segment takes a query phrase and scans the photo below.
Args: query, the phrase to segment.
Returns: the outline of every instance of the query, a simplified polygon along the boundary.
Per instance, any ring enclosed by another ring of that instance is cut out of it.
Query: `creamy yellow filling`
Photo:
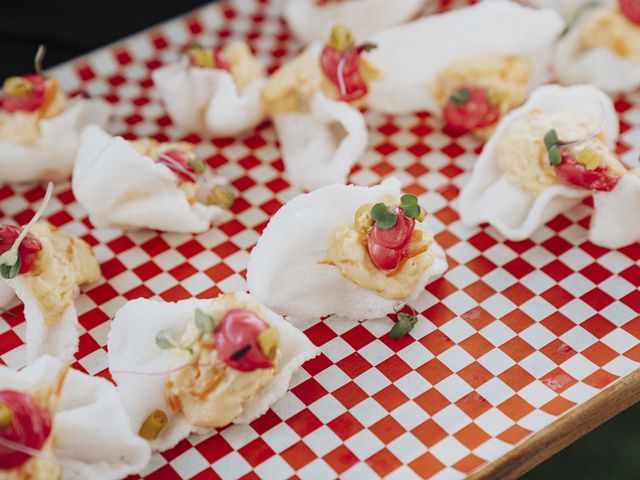
[[[494,153],[501,169],[511,183],[532,196],[536,196],[547,188],[560,182],[553,166],[550,165],[548,153],[544,143],[544,135],[554,128],[561,140],[569,141],[587,137],[597,132],[600,127],[593,117],[582,110],[574,108],[567,108],[550,113],[534,110],[524,117],[516,121],[509,127],[496,145]],[[590,148],[599,154],[613,173],[621,174],[625,173],[625,168],[608,148],[606,139],[602,133],[595,138],[571,149],[575,155],[586,148]]]
[[[530,60],[522,57],[493,55],[475,59],[466,59],[457,61],[439,73],[435,78],[431,86],[431,92],[439,103],[444,106],[448,101],[452,94],[462,87],[476,86],[486,88],[490,99],[498,108],[502,115],[523,103],[527,95],[527,87],[532,71]],[[494,125],[486,128],[477,130],[475,133],[482,138],[488,138],[493,131]]]
[[[276,357],[276,368],[260,369],[250,372],[242,372],[229,367],[221,361],[217,353],[213,334],[200,335],[194,321],[190,321],[181,339],[181,344],[189,344],[198,339],[193,347],[193,353],[183,350],[175,350],[175,365],[191,365],[171,373],[165,384],[165,395],[167,402],[174,411],[183,413],[191,425],[208,428],[224,427],[243,413],[245,403],[256,396],[267,385],[273,380],[277,366],[279,353]],[[208,308],[203,310],[217,322],[231,309],[242,309],[252,311],[266,322],[267,314],[263,307],[245,297],[233,293],[220,296],[212,300]]]
[[[619,56],[634,62],[640,63],[640,27],[629,20],[622,14],[618,8],[604,9],[593,15],[584,28],[581,35],[581,41],[584,48],[592,48],[603,47],[612,51]]]
[[[67,106],[68,101],[65,95],[62,91],[58,90],[54,100],[43,116],[40,112],[23,112],[19,111],[12,113],[0,110],[0,141],[23,144],[32,144],[38,141],[41,135],[40,120],[51,118],[61,113]]]
[[[370,290],[387,299],[402,299],[408,296],[413,292],[422,276],[434,261],[433,253],[428,249],[433,241],[433,236],[417,228],[414,229],[408,249],[408,258],[404,259],[395,270],[388,271],[379,269],[374,265],[369,256],[366,244],[366,234],[358,233],[353,227],[341,226],[335,230],[328,252],[327,262],[339,269],[342,276],[359,286]]]
[[[59,323],[66,309],[71,305],[78,286],[94,283],[99,279],[101,274],[99,265],[89,245],[81,239],[62,231],[48,224],[38,223],[32,227],[31,233],[42,242],[43,248],[38,254],[32,270],[20,276],[38,302],[46,324],[53,327]]]
[[[249,47],[243,42],[233,42],[224,48],[222,51],[229,63],[232,77],[239,92],[243,92],[247,86],[264,75],[263,69],[261,65],[253,55]]]

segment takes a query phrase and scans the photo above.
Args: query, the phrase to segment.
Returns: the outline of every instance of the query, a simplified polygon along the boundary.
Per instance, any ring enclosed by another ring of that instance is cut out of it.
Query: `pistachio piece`
[[[13,419],[13,412],[9,405],[3,402],[0,402],[0,429],[4,429],[10,425]]]
[[[190,50],[190,54],[194,62],[198,67],[205,68],[215,68],[215,62],[213,53],[210,49],[206,49],[201,47],[195,47]]]
[[[358,208],[354,216],[354,228],[359,235],[366,235],[372,226],[373,224],[373,219],[371,215],[372,204],[365,204]]]
[[[599,167],[603,159],[600,153],[590,146],[587,146],[575,154],[576,159],[582,164],[589,170],[594,170]]]
[[[149,441],[156,439],[162,430],[168,423],[168,418],[165,412],[161,410],[155,410],[150,413],[141,426],[139,432],[139,436]]]
[[[353,36],[351,32],[348,28],[341,24],[336,24],[332,29],[329,40],[328,45],[332,48],[342,52],[348,48],[353,44]]]
[[[221,185],[215,185],[211,190],[208,199],[209,203],[213,205],[218,205],[226,209],[230,209],[233,205],[235,198],[235,193],[230,187]]]
[[[32,83],[28,80],[23,77],[17,77],[13,76],[15,77],[10,77],[5,80],[3,85],[3,89],[6,94],[23,99],[29,95],[33,89]]]

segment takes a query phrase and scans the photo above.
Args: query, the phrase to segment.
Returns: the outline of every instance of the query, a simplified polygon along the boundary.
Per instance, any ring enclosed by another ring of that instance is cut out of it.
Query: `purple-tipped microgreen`
[[[400,202],[400,206],[404,212],[407,217],[414,219],[419,217],[422,209],[418,203],[418,200],[416,196],[412,194],[406,194],[401,196]]]
[[[397,320],[391,330],[389,335],[393,339],[397,339],[402,337],[409,333],[414,327],[417,322],[417,315],[415,311],[410,307],[413,313],[399,312],[397,315]]]
[[[42,76],[42,64],[44,57],[46,53],[46,48],[42,43],[38,48],[36,52],[36,54],[34,58],[34,63],[35,73],[38,75]]]
[[[176,333],[174,328],[166,328],[159,331],[156,336],[155,340],[157,347],[164,350],[169,349],[179,349],[188,351],[189,353],[193,353],[193,347],[197,341],[201,339],[203,335],[212,333],[215,329],[216,325],[215,319],[198,308],[195,311],[194,318],[195,324],[199,334],[193,341],[188,344],[181,344],[176,338]]]
[[[383,203],[376,203],[371,210],[371,216],[374,220],[379,228],[386,230],[394,227],[397,222],[397,216],[388,206]]]
[[[607,121],[605,106],[601,102],[600,106],[603,112],[603,119],[599,127],[591,134],[581,138],[566,141],[560,139],[556,130],[554,129],[549,130],[545,135],[543,140],[548,153],[550,165],[555,166],[559,165],[562,160],[562,155],[561,148],[577,146],[590,141],[599,136],[603,131]]]
[[[462,105],[468,101],[472,93],[466,88],[461,88],[457,90],[450,96],[449,101],[452,105],[458,106]]]
[[[19,248],[22,242],[33,226],[39,220],[47,206],[51,198],[53,191],[53,183],[49,182],[44,198],[39,208],[28,224],[23,229],[9,250],[0,255],[0,275],[2,278],[9,279],[15,278],[19,273],[21,264],[21,258],[19,252]]]
[[[372,42],[364,42],[366,43],[362,43],[359,47],[360,50],[365,52],[369,52],[373,50],[378,48],[378,46],[376,43]]]

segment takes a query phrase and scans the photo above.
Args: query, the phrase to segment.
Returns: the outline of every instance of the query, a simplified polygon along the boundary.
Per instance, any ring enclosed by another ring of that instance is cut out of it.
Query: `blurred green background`
[[[543,480],[566,479],[595,480],[640,480],[640,403],[639,403],[615,417],[600,427],[557,454],[522,477],[522,480]]]

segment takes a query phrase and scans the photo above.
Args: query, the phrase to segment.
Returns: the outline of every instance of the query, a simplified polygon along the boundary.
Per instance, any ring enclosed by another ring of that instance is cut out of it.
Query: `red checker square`
[[[420,123],[413,127],[412,127],[410,131],[415,135],[421,137],[423,137],[429,134],[434,130],[431,126],[426,124]]]
[[[559,416],[563,414],[576,405],[576,403],[569,400],[561,396],[556,397],[541,407],[541,410],[552,415]]]
[[[78,351],[75,355],[75,358],[81,359],[94,352],[100,349],[100,346],[95,340],[89,333],[85,333],[81,335],[80,334]]]
[[[322,385],[313,378],[310,378],[293,388],[292,391],[305,405],[309,405],[317,400],[327,394],[327,392]]]
[[[525,387],[536,379],[524,369],[517,364],[516,364],[511,367],[503,372],[498,376],[501,380],[515,391],[518,391]]]
[[[18,347],[23,344],[23,343],[18,336],[12,329],[0,334],[0,348],[2,352],[8,352]]]
[[[274,194],[286,189],[289,185],[288,184],[284,179],[280,178],[276,178],[266,183],[265,186],[271,190]]]
[[[219,282],[232,275],[234,272],[229,266],[223,263],[220,263],[204,271],[204,273],[208,276],[215,282]]]
[[[368,428],[385,444],[388,444],[396,438],[405,433],[406,429],[391,416],[386,416]]]
[[[465,292],[479,303],[494,295],[496,293],[494,289],[485,283],[481,280],[478,280],[463,288]]]
[[[542,325],[557,336],[560,336],[569,330],[575,327],[575,323],[559,312],[555,312],[541,321]]]
[[[527,402],[516,394],[504,402],[498,405],[498,409],[510,418],[515,421],[517,421],[530,413],[535,409]]]
[[[323,322],[319,322],[314,325],[308,328],[304,331],[305,335],[317,346],[320,346],[336,337],[337,336],[335,332]]]
[[[581,354],[595,364],[601,367],[605,365],[618,356],[617,352],[601,342],[596,342],[596,343],[582,351]]]
[[[573,273],[573,270],[568,267],[564,263],[559,260],[554,260],[540,269],[557,282],[559,282]]]
[[[148,261],[136,267],[132,270],[142,281],[145,281],[161,273],[162,273],[162,269],[153,261]]]
[[[420,406],[425,412],[432,416],[443,409],[450,404],[449,400],[444,397],[439,391],[434,388],[431,388],[414,399],[414,402]]]
[[[606,293],[598,288],[594,288],[580,297],[582,300],[596,310],[599,311],[603,309],[612,303],[613,303],[614,299]]]
[[[454,404],[471,418],[474,419],[484,413],[491,408],[491,404],[483,397],[474,390],[457,401]]]
[[[510,328],[516,333],[519,333],[527,328],[535,322],[527,314],[520,310],[516,309],[502,317],[501,321]]]
[[[221,477],[209,467],[209,468],[203,470],[190,479],[191,480],[221,480]]]
[[[197,269],[188,263],[184,262],[171,269],[168,273],[174,277],[177,281],[182,281],[191,276],[197,273]]]
[[[504,244],[520,255],[529,250],[535,245],[530,239],[526,239],[520,241],[504,240]]]
[[[449,164],[439,170],[440,172],[441,173],[448,177],[452,179],[460,175],[463,171],[461,168],[453,164]]]
[[[166,464],[161,467],[145,477],[146,480],[182,480],[179,474],[172,468],[170,464]]]
[[[343,440],[346,440],[357,433],[364,428],[360,422],[349,412],[346,412],[332,420],[327,424],[335,434]]]
[[[351,329],[341,335],[342,339],[344,340],[356,350],[358,350],[372,342],[375,338],[362,324],[358,324],[358,325]]]
[[[494,348],[492,344],[481,335],[479,333],[475,333],[458,344],[472,356],[477,359],[482,356],[486,353]]]
[[[140,245],[140,246],[146,253],[152,257],[164,252],[171,248],[169,244],[160,236],[157,236]]]
[[[322,426],[322,422],[308,409],[304,409],[287,420],[286,422],[300,437],[304,437]]]
[[[176,250],[180,252],[184,257],[188,258],[192,257],[201,252],[205,250],[205,249],[197,240],[193,239],[188,241],[183,244],[176,247]]]
[[[238,179],[233,180],[232,184],[238,191],[243,192],[247,190],[256,185],[256,182],[250,177],[245,175],[245,176],[237,178]],[[267,213],[272,213],[275,211],[271,211]],[[274,201],[278,202],[275,199]]]
[[[86,82],[95,78],[95,74],[92,68],[87,64],[84,65],[80,66],[79,66],[77,70],[77,74],[82,80]]]
[[[420,341],[428,350],[436,356],[452,347],[454,343],[451,339],[442,332],[440,330],[437,330],[420,339]]]
[[[485,257],[481,255],[466,263],[466,266],[472,270],[473,272],[482,277],[495,269],[496,265]]]
[[[360,388],[355,382],[349,382],[331,393],[345,408],[350,409],[364,400],[369,397],[368,396],[365,391]]]
[[[602,389],[604,388],[619,378],[619,377],[608,372],[602,369],[599,369],[584,379],[583,383],[587,384],[595,388]]]
[[[521,258],[517,257],[503,266],[503,268],[517,278],[520,279],[535,270],[530,264]]]
[[[560,308],[574,299],[574,296],[566,290],[558,285],[555,285],[547,290],[541,294],[542,297],[556,308]]]
[[[452,374],[453,372],[440,361],[436,357],[423,365],[416,369],[416,371],[433,385],[435,385]]]
[[[448,225],[460,219],[459,215],[456,210],[450,207],[446,207],[436,212],[435,211],[435,216],[446,225]]]
[[[232,206],[231,208],[231,212],[236,215],[245,211],[251,208],[251,204],[241,197],[237,197],[234,201]]]
[[[101,305],[108,301],[113,299],[117,297],[118,295],[117,291],[110,285],[105,283],[85,292],[97,305]]]
[[[401,463],[390,451],[384,448],[367,459],[366,462],[379,476],[384,477],[399,467]]]
[[[597,263],[593,263],[579,271],[579,272],[593,282],[597,284],[601,283],[608,278],[611,277],[612,273],[601,265]]]
[[[74,220],[66,211],[60,211],[52,215],[48,216],[48,222],[54,226],[60,227]]]
[[[634,264],[629,267],[618,274],[618,275],[634,285],[640,285],[640,265]]]
[[[624,353],[624,356],[636,362],[640,362],[640,345],[636,345]]]
[[[572,222],[564,216],[562,215],[558,215],[548,223],[548,226],[558,232],[568,227]]]
[[[458,289],[444,278],[440,278],[427,286],[428,291],[441,300],[456,292]]]
[[[282,203],[276,199],[273,199],[261,205],[260,208],[267,214],[271,216],[275,214],[281,207]]]
[[[470,454],[465,457],[451,466],[458,471],[469,474],[478,469],[482,465],[487,461],[473,454]]]
[[[219,245],[218,245],[212,249],[215,254],[224,259],[225,258],[240,250],[240,248],[234,243],[230,241],[226,241]]]
[[[203,29],[201,24],[200,23],[197,19],[190,19],[187,24],[189,29],[193,34],[197,34],[201,33]]]
[[[17,224],[22,225],[26,225],[33,217],[35,213],[31,208],[27,208],[27,209],[13,216]]]
[[[569,250],[574,246],[564,239],[556,235],[555,235],[544,242],[543,241],[541,245],[558,257]]]
[[[545,346],[539,350],[557,364],[560,364],[567,360],[577,353],[576,351],[559,339],[555,339]]]
[[[388,122],[377,128],[379,129],[377,130],[382,133],[385,136],[390,136],[398,132],[399,128],[394,124],[390,122]]]
[[[410,468],[416,472],[420,477],[426,479],[431,477],[445,468],[445,465],[436,458],[433,454],[426,452],[421,456],[416,459],[409,464]]]
[[[272,457],[275,453],[262,438],[259,437],[240,448],[238,451],[247,462],[254,467],[266,460]]]
[[[447,249],[460,242],[459,238],[448,231],[445,230],[435,235],[435,239],[440,246],[446,250]]]
[[[250,423],[251,426],[257,433],[261,435],[269,430],[281,422],[280,417],[272,410],[268,410],[265,413]]]
[[[482,307],[478,306],[466,312],[462,316],[462,318],[475,329],[479,331],[494,321],[495,321],[495,318],[485,310]]]
[[[211,299],[216,297],[220,295],[222,292],[218,287],[214,286],[212,287],[207,289],[201,292],[196,295],[196,298],[203,299]]]
[[[432,323],[437,327],[438,327],[446,323],[457,316],[453,312],[442,303],[437,303],[430,307],[422,313],[425,318]]]
[[[413,429],[411,433],[422,442],[428,449],[443,439],[447,437],[447,432],[432,419],[429,419],[424,422]]]
[[[632,320],[626,323],[622,328],[627,332],[639,339],[640,339],[640,315]]]
[[[117,258],[113,258],[101,264],[100,267],[102,274],[106,279],[110,279],[118,275],[123,272],[127,269]]]
[[[468,242],[480,251],[484,251],[495,245],[497,242],[494,238],[483,231],[482,231],[468,239]]]
[[[154,292],[144,285],[139,286],[134,288],[124,293],[123,295],[126,299],[131,300],[138,298],[152,298],[155,294]]]
[[[244,140],[243,143],[252,150],[256,150],[266,145],[266,141],[258,134],[256,134]]]
[[[281,454],[282,458],[295,470],[298,470],[312,461],[317,457],[310,448],[306,444],[300,441],[285,450]]]
[[[338,367],[351,378],[355,378],[361,374],[368,370],[372,367],[370,363],[363,357],[359,353],[355,352],[341,360],[337,363]]]
[[[340,474],[359,462],[359,459],[344,445],[340,445],[323,457],[323,458],[334,471]]]
[[[479,446],[490,438],[491,438],[484,430],[479,427],[474,423],[471,423],[454,434],[454,437],[458,440],[464,445],[471,450],[472,450]]]
[[[78,320],[81,325],[88,331],[110,320],[109,316],[107,315],[101,310],[97,308],[94,308],[79,316]],[[2,345],[1,341],[0,345]]]
[[[477,362],[473,362],[473,363],[465,367],[457,373],[465,382],[475,389],[482,385],[494,377],[492,373],[487,370],[484,366]]]
[[[620,252],[622,253],[636,262],[640,259],[640,246],[637,242],[626,247],[620,248]],[[603,249],[605,253],[609,251],[607,249]]]
[[[580,326],[591,333],[593,335],[598,338],[602,338],[616,328],[616,326],[601,315],[597,314],[581,323]]]
[[[333,364],[322,352],[320,354],[304,363],[303,368],[312,376],[316,375],[327,368]]]
[[[541,377],[540,381],[549,388],[555,392],[560,393],[564,391],[568,388],[578,382],[573,378],[573,377],[560,368],[556,368],[542,377]]]
[[[394,385],[392,384],[380,391],[374,394],[373,397],[380,405],[388,411],[391,411],[408,401],[408,397]]]
[[[406,169],[407,172],[413,176],[417,178],[425,174],[429,171],[427,167],[426,167],[420,163],[415,163]]]
[[[635,290],[626,295],[619,300],[624,303],[632,309],[637,311],[639,304],[640,306],[640,290]]]
[[[174,302],[187,299],[192,297],[189,291],[188,291],[180,285],[177,285],[160,294],[160,295],[164,300],[170,302]]]
[[[386,360],[377,365],[377,369],[387,377],[390,381],[394,382],[404,376],[412,370],[400,357],[396,356],[391,356]]]
[[[499,349],[505,353],[515,361],[518,362],[527,357],[536,350],[528,343],[520,337],[517,336],[505,342]]]
[[[225,233],[227,236],[231,237],[245,229],[244,225],[237,220],[238,219],[234,219],[229,221],[218,226],[218,229]]]
[[[514,445],[522,440],[527,436],[533,432],[517,424],[515,424],[499,434],[497,438],[507,443]]]
[[[466,152],[466,150],[456,143],[452,142],[440,150],[452,159],[453,159],[461,155]]]
[[[387,156],[397,151],[397,147],[391,143],[387,142],[378,145],[374,148],[378,152],[383,156]],[[382,176],[394,169],[386,162],[381,162],[373,167],[372,168],[375,172]],[[382,166],[382,171],[380,171],[380,166]]]
[[[502,294],[505,296],[515,304],[520,306],[535,296],[533,292],[532,292],[522,284],[516,283],[503,291]]]

